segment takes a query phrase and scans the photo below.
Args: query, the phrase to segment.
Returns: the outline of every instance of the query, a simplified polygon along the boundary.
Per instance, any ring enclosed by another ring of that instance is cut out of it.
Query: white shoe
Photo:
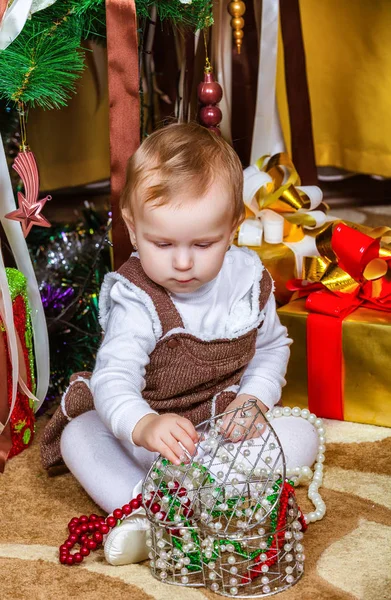
[[[146,535],[149,528],[149,522],[143,509],[139,509],[139,513],[135,515],[131,515],[118,526],[114,527],[112,531],[107,536],[104,546],[104,552],[107,562],[112,565],[123,565],[137,563],[147,559],[149,550],[146,544]]]
[[[147,559],[149,550],[146,544],[146,535],[150,526],[144,508],[140,507],[132,512],[119,526],[115,526],[107,536],[104,542],[104,551],[105,557],[108,563],[115,566],[137,563]],[[142,490],[142,479],[136,486],[133,491],[133,497],[136,497]]]

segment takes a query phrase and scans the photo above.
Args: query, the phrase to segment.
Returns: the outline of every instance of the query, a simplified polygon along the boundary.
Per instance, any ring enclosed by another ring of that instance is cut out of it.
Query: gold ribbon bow
[[[267,156],[262,157],[255,163],[258,168],[263,171],[271,177],[272,181],[264,186],[257,193],[256,198],[260,210],[269,208],[282,215],[290,224],[300,226],[315,227],[317,224],[316,219],[312,216],[310,211],[313,209],[311,198],[307,192],[300,188],[300,177],[291,159],[287,153],[278,153],[267,160]],[[317,204],[316,209],[321,211],[326,214],[328,211],[328,206],[322,201]]]

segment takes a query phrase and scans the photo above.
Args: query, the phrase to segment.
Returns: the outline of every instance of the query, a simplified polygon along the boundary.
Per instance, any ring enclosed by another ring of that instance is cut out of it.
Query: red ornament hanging
[[[27,237],[31,229],[35,225],[46,227],[52,226],[47,219],[41,214],[42,209],[47,201],[51,200],[51,196],[47,195],[44,199],[38,200],[39,188],[39,177],[37,165],[34,155],[30,150],[26,142],[26,131],[25,110],[22,102],[20,103],[19,110],[19,114],[21,129],[21,136],[22,140],[19,154],[16,158],[13,167],[20,177],[24,186],[25,193],[18,192],[18,200],[19,208],[5,215],[6,218],[21,222],[24,237]]]
[[[198,117],[200,123],[218,135],[222,135],[218,126],[222,119],[222,113],[220,109],[217,105],[221,100],[223,95],[223,91],[219,83],[214,80],[213,69],[210,63],[207,53],[207,46],[205,32],[204,35],[206,59],[204,71],[204,80],[198,85],[197,92],[198,99],[200,103],[200,107]]]

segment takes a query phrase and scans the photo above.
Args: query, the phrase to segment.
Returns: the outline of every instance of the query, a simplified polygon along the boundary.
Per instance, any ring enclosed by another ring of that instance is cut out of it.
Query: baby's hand
[[[149,414],[144,416],[136,425],[133,431],[133,442],[137,445],[141,446],[151,451],[159,453],[174,464],[178,465],[182,462],[186,462],[185,448],[191,455],[195,454],[196,449],[195,444],[198,440],[199,436],[192,423],[188,419],[171,413],[161,415]],[[183,448],[179,445],[182,444]]]
[[[231,440],[237,442],[243,439],[245,433],[244,428],[249,426],[253,423],[253,426],[250,431],[246,436],[247,439],[253,438],[261,434],[264,428],[265,420],[260,413],[254,421],[254,414],[246,418],[241,416],[241,412],[238,410],[234,418],[235,412],[228,415],[223,419],[222,430],[226,429],[226,438]],[[242,406],[246,402],[251,399],[257,401],[257,405],[262,412],[266,414],[269,409],[258,399],[251,395],[245,394],[240,394],[227,406],[226,411],[230,411]],[[245,418],[244,427],[237,424],[244,418]],[[248,410],[251,414],[251,409]]]

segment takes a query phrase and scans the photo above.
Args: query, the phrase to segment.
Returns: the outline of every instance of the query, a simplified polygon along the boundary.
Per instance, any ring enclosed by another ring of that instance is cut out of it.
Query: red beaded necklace
[[[69,535],[67,539],[59,548],[60,554],[59,560],[61,564],[71,565],[81,563],[90,552],[95,550],[102,544],[104,536],[123,519],[128,516],[135,510],[141,507],[142,501],[142,495],[140,494],[121,508],[115,509],[112,515],[106,518],[92,513],[90,516],[83,515],[79,517],[75,517],[68,523]],[[71,550],[76,544],[80,544],[80,551],[71,554]]]

